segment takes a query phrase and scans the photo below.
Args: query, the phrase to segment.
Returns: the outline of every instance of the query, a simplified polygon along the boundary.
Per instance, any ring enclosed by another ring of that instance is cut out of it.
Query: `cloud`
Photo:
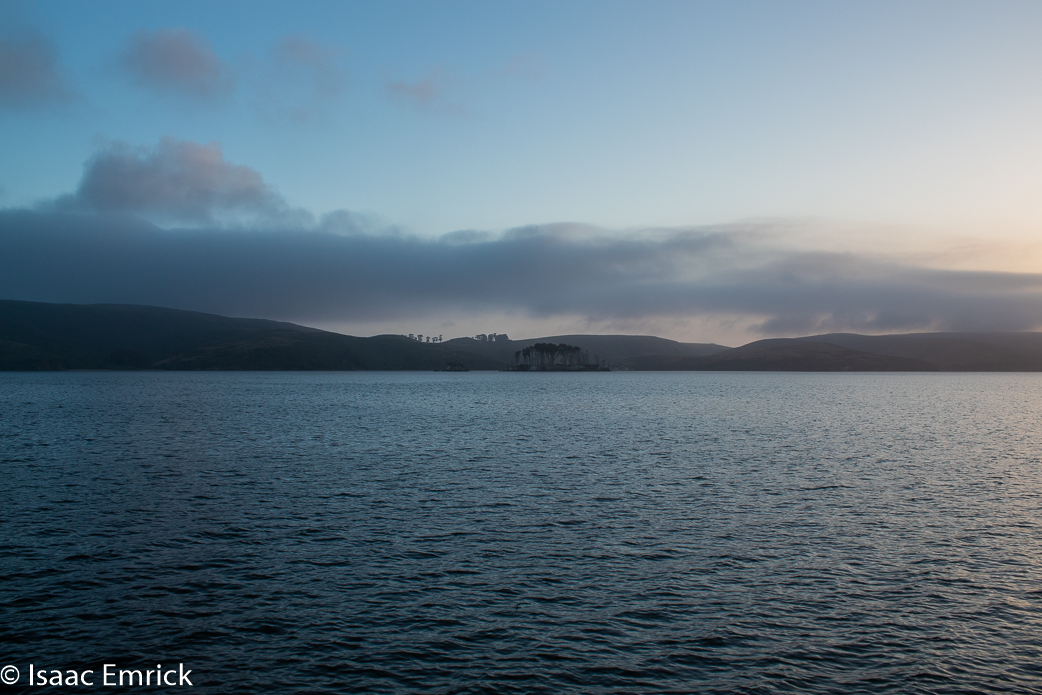
[[[346,72],[341,66],[342,52],[335,48],[326,46],[301,34],[296,34],[285,37],[274,46],[270,54],[271,62],[263,71],[264,75],[258,88],[258,107],[263,115],[291,121],[300,124],[311,122],[323,114],[330,104],[343,94],[347,80]]]
[[[768,335],[792,335],[823,331],[1020,330],[1042,327],[1042,274],[939,270],[911,266],[856,254],[783,250],[770,235],[746,226],[641,231],[622,234],[590,227],[557,225],[520,228],[500,235],[456,234],[434,239],[371,232],[352,222],[352,215],[333,215],[330,227],[255,230],[165,229],[133,218],[8,210],[0,213],[0,297],[43,301],[141,303],[221,313],[311,322],[369,322],[481,313],[545,318],[574,317],[596,323],[669,319],[679,323],[705,317],[728,317]]]
[[[336,64],[338,52],[300,34],[285,37],[276,45],[273,52],[277,62],[283,67],[292,68],[303,68],[307,70],[307,77],[316,96],[323,97],[331,97],[339,95],[343,89],[345,79],[343,71]]]
[[[528,80],[537,81],[545,79],[547,75],[547,69],[545,65],[545,61],[541,55],[537,53],[518,53],[512,57],[505,67],[505,72],[507,76]]]
[[[417,82],[412,83],[404,81],[388,81],[386,85],[387,92],[392,101],[401,105],[422,109],[429,107],[441,99],[443,92],[440,69],[434,69],[422,79]]]
[[[132,37],[120,58],[121,66],[138,86],[158,92],[190,97],[205,101],[216,100],[231,94],[235,86],[235,76],[230,67],[216,56],[208,40],[203,36],[184,29],[162,29],[152,32],[141,30]]]
[[[12,110],[25,110],[43,108],[67,103],[75,98],[75,93],[65,76],[54,45],[39,33],[32,31],[0,36],[0,107]]]
[[[137,214],[161,222],[214,224],[243,218],[258,221],[282,220],[294,213],[255,169],[226,162],[218,143],[202,144],[165,137],[153,148],[134,147],[122,142],[111,143],[98,152],[86,163],[84,173],[76,192],[62,197],[46,206],[60,210],[92,212],[108,214]]]

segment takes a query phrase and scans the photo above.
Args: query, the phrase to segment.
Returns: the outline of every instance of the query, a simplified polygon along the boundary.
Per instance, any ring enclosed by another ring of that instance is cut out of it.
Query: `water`
[[[184,664],[198,692],[491,693],[1042,692],[1042,374],[950,374],[65,373],[0,375],[0,665],[17,665],[26,692],[27,668],[100,670],[105,662],[132,670]]]

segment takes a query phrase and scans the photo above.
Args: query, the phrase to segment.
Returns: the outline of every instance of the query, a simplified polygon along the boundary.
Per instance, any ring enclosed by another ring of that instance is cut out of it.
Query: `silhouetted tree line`
[[[537,343],[515,352],[515,366],[520,369],[548,370],[554,368],[572,368],[581,369],[589,366],[588,353],[577,346],[571,346],[566,344]]]

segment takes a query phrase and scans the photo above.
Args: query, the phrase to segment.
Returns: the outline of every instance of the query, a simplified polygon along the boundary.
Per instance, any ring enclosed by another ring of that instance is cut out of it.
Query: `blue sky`
[[[0,206],[46,214],[62,196],[82,214],[130,213],[166,229],[208,227],[214,235],[278,227],[285,234],[342,233],[321,222],[331,211],[350,211],[352,234],[399,235],[430,244],[469,229],[473,243],[490,244],[521,228],[591,247],[685,235],[726,234],[736,246],[727,263],[737,271],[801,254],[945,272],[1028,274],[1042,270],[1038,242],[1042,221],[1042,4],[1035,2],[749,2],[303,3],[255,2],[21,2],[0,5],[0,34],[9,68],[0,71]],[[817,307],[801,321],[778,323],[781,310],[768,301],[741,307],[692,301],[690,309],[655,314],[651,300],[623,312],[577,303],[565,309],[514,303],[479,305],[449,299],[418,314],[389,309],[383,314],[321,313],[235,302],[187,308],[252,311],[357,333],[384,331],[438,333],[564,331],[654,332],[683,339],[733,341],[762,334],[837,329],[871,331],[995,326],[928,309],[900,320],[882,320],[891,307]],[[207,194],[207,210],[141,202],[119,209],[127,194],[108,188],[104,206],[84,188],[103,179],[89,163],[153,162],[152,171],[193,152],[192,144],[218,154],[221,176],[255,176],[264,193],[247,205]],[[635,279],[642,292],[661,279],[689,283],[704,275],[698,258]],[[127,288],[83,293],[56,289],[49,300],[124,301],[181,295],[137,295]],[[9,298],[42,298],[41,290],[10,284],[0,287]],[[44,73],[11,77],[34,56]],[[1037,328],[1019,312],[1008,328]]]

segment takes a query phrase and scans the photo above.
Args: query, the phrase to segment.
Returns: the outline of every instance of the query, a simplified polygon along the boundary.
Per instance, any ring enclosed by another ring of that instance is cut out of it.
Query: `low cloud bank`
[[[1042,327],[1042,275],[932,269],[861,253],[828,252],[795,246],[785,230],[759,225],[620,232],[573,224],[523,227],[499,235],[463,230],[432,239],[410,236],[344,210],[317,220],[309,212],[293,208],[252,168],[225,161],[219,146],[165,138],[150,149],[112,142],[87,162],[78,190],[29,210],[0,210],[0,298],[79,303],[135,303],[322,324],[371,324],[465,314],[520,315],[535,319],[576,318],[591,325],[656,323],[711,319],[741,324],[745,330],[769,336],[831,331],[1024,330]]]
[[[499,236],[459,233],[431,240],[398,234],[337,233],[316,225],[310,229],[166,229],[131,216],[16,210],[0,211],[0,297],[53,302],[150,304],[242,316],[268,317],[305,322],[368,321],[430,317],[443,312],[520,312],[533,317],[582,316],[592,321],[722,315],[746,318],[761,334],[780,335],[825,331],[1024,330],[1042,326],[1042,275],[939,270],[908,266],[852,254],[785,251],[747,228],[663,230],[618,234],[592,228],[556,225],[516,229]]]

